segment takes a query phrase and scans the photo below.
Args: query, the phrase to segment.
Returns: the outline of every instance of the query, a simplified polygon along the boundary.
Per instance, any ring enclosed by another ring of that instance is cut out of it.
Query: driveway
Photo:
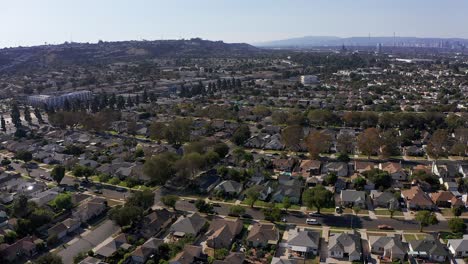
[[[71,244],[67,246],[58,253],[59,256],[61,256],[64,264],[73,264],[73,257],[77,255],[82,252],[86,252],[93,248],[104,241],[106,239],[120,230],[120,228],[114,224],[111,220],[106,220],[100,225],[96,228],[92,230],[89,230],[83,233],[80,238],[75,239],[71,241]]]

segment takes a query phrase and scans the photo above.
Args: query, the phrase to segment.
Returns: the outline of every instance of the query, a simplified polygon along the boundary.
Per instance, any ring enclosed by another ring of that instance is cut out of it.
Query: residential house
[[[468,164],[461,164],[459,165],[458,174],[459,172],[462,176],[464,178],[468,177]]]
[[[293,174],[293,176],[301,176],[305,178],[315,175],[319,175],[320,174],[321,166],[321,161],[317,160],[302,160],[296,171]]]
[[[30,199],[31,201],[36,203],[38,206],[42,206],[50,202],[51,201],[59,194],[60,188],[54,188],[41,192],[35,195]]]
[[[149,238],[156,235],[161,231],[169,227],[169,226],[173,221],[175,217],[174,213],[169,211],[166,209],[158,209],[144,217],[141,223],[141,233],[144,238]]]
[[[215,191],[218,191],[228,195],[235,196],[241,193],[243,188],[243,186],[241,183],[231,180],[227,180],[223,181],[214,188]]]
[[[100,215],[106,211],[107,207],[107,201],[103,198],[97,197],[95,198],[94,198],[89,201],[83,203],[73,210],[72,215],[74,219],[78,219],[79,220],[83,223],[87,222],[92,219]]]
[[[449,255],[448,251],[442,243],[436,238],[432,236],[429,236],[424,239],[420,240],[414,240],[409,242],[409,250],[408,254],[414,257],[425,259],[432,261],[438,262],[442,262],[446,261]]]
[[[99,259],[94,257],[89,256],[87,257],[80,262],[78,263],[81,264],[107,264],[107,263]]]
[[[216,260],[212,263],[215,264],[235,264],[244,263],[245,258],[245,254],[241,252],[232,252],[223,260]]]
[[[271,201],[277,202],[279,203],[283,202],[283,201],[285,197],[289,197],[291,203],[299,203],[301,197],[302,185],[300,181],[294,179],[285,182],[277,187],[276,191],[272,194]]]
[[[366,194],[364,191],[348,190],[342,190],[340,194],[340,200],[341,206],[349,207],[353,207],[358,206],[361,208],[366,208]]]
[[[188,216],[181,216],[171,225],[170,230],[173,235],[178,237],[182,237],[188,235],[197,236],[207,222],[204,218],[197,213],[194,213]]]
[[[287,158],[289,159],[274,159],[272,162],[274,170],[278,172],[287,172],[291,173],[296,163],[296,160],[292,158]]]
[[[276,257],[273,257],[271,263],[272,264],[297,264],[298,262],[297,260],[293,259],[288,259]]]
[[[151,237],[153,238],[148,239],[145,243],[139,246],[132,252],[130,257],[131,261],[130,262],[134,264],[143,264],[148,260],[150,256],[156,253],[160,245],[164,243],[164,240],[155,238]]]
[[[364,172],[369,171],[375,168],[376,167],[376,163],[370,162],[361,161],[355,160],[354,163],[354,171],[359,173],[361,174]]]
[[[329,162],[322,166],[322,173],[325,174],[334,173],[339,177],[344,177],[348,176],[348,164],[344,162]]]
[[[18,240],[12,244],[8,245],[9,244],[0,244],[0,258],[6,261],[6,263],[12,263],[19,258],[23,257],[31,257],[37,254],[36,243],[37,239],[32,236],[27,236]]]
[[[418,186],[412,186],[411,189],[403,190],[401,193],[402,198],[404,199],[406,204],[409,209],[418,210],[432,210],[434,209],[434,205],[432,201],[428,195]]]
[[[169,262],[169,264],[191,264],[196,262],[202,255],[202,247],[198,246],[190,245],[185,245],[183,250],[172,259]]]
[[[375,190],[370,191],[370,196],[372,199],[374,207],[389,208],[391,207],[395,209],[399,208],[399,204],[398,199],[395,195],[394,193],[388,192],[382,192]]]
[[[441,207],[450,208],[452,204],[452,199],[456,197],[450,192],[448,191],[439,191],[431,194],[431,198],[433,202],[436,206]]]
[[[435,160],[432,164],[431,172],[435,175],[439,177],[439,180],[440,184],[444,184],[444,182],[449,182],[454,180],[458,171],[458,169],[455,165],[451,164],[438,164]]]
[[[464,258],[468,257],[468,235],[464,235],[463,238],[459,239],[448,239],[447,242],[447,247],[451,254],[456,258]]]
[[[362,248],[360,235],[356,232],[352,232],[348,233],[331,234],[329,238],[328,252],[328,256],[332,258],[343,259],[350,261],[357,261],[361,260],[362,256]]]
[[[402,181],[407,180],[407,175],[400,163],[392,162],[388,162],[384,163],[380,163],[379,165],[379,169],[383,171],[386,171],[391,176],[393,180],[397,180]]]
[[[294,256],[303,258],[304,257],[317,256],[319,251],[320,237],[320,233],[314,231],[294,229],[290,229],[288,233],[288,248],[291,253]]]
[[[269,245],[276,245],[279,239],[279,232],[275,224],[254,222],[256,223],[252,224],[252,225],[246,240],[249,245],[253,247],[265,247]]]
[[[112,239],[110,241],[106,243],[104,242],[100,244],[92,250],[95,252],[95,255],[101,257],[106,258],[110,257],[116,252],[120,249],[128,250],[131,246],[132,245],[128,244],[126,234],[123,233]]]
[[[79,220],[70,218],[67,218],[67,219],[59,223],[48,229],[48,237],[55,236],[59,239],[61,239],[67,235],[75,231],[80,227],[81,223]]]
[[[211,248],[217,249],[222,248],[229,248],[237,235],[242,231],[243,225],[241,219],[235,219],[235,220],[220,218],[215,218],[211,223],[207,232],[206,233],[207,240],[206,241],[206,245]]]
[[[391,261],[399,260],[404,261],[407,255],[407,247],[406,243],[402,242],[401,236],[397,235],[393,236],[368,236],[369,247],[372,253],[379,255],[384,259]]]
[[[201,193],[208,193],[212,191],[221,181],[221,177],[215,174],[203,174],[199,176],[201,177],[197,177],[196,181],[196,185]]]

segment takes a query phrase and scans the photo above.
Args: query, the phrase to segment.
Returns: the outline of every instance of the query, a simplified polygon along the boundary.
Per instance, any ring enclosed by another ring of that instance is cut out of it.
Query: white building
[[[300,78],[300,80],[303,85],[307,85],[316,84],[319,82],[318,77],[314,75],[302,75]]]
[[[40,107],[46,105],[50,107],[62,107],[66,100],[70,102],[81,100],[82,102],[90,100],[92,97],[92,92],[85,90],[83,91],[78,91],[57,96],[47,95],[35,95],[27,97],[27,103],[35,107]]]

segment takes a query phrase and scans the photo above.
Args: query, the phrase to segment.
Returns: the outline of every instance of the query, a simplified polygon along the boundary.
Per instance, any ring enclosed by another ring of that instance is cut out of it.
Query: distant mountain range
[[[376,46],[380,44],[383,46],[397,46],[420,47],[443,47],[448,48],[455,47],[468,46],[468,39],[456,38],[430,38],[408,37],[351,37],[343,38],[332,36],[306,36],[304,37],[294,38],[257,43],[253,43],[254,46],[261,47],[304,47],[343,46],[341,45],[350,46]]]

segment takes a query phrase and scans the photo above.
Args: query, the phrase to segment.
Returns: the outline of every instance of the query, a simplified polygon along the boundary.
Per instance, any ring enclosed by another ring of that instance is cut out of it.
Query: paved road
[[[88,231],[82,234],[82,237],[69,243],[72,243],[64,249],[57,253],[61,256],[64,264],[69,264],[73,263],[73,257],[77,255],[82,252],[86,252],[93,248],[118,231],[119,231],[119,227],[114,224],[111,220],[106,220],[100,225],[96,228],[91,231]]]
[[[378,229],[378,225],[387,225],[391,226],[396,230],[406,230],[419,231],[419,224],[413,220],[405,220],[401,218],[393,219],[386,217],[382,217],[378,219],[372,219],[367,216],[357,216],[348,214],[344,214],[339,216],[331,215],[324,215],[320,217],[313,217],[322,225],[340,228]],[[301,213],[296,212],[287,215],[286,218],[287,223],[304,225],[307,217],[307,216]],[[179,200],[176,205],[176,210],[187,211],[196,211],[195,205],[187,200]],[[253,209],[246,207],[246,214],[251,215],[253,219],[260,220],[264,220],[263,212],[259,209]],[[444,231],[449,230],[447,221],[441,221],[439,224],[425,228],[425,230],[438,231]],[[215,211],[220,215],[228,215],[230,205],[221,203],[220,202],[219,207],[214,207]],[[465,218],[465,222],[468,222]]]

